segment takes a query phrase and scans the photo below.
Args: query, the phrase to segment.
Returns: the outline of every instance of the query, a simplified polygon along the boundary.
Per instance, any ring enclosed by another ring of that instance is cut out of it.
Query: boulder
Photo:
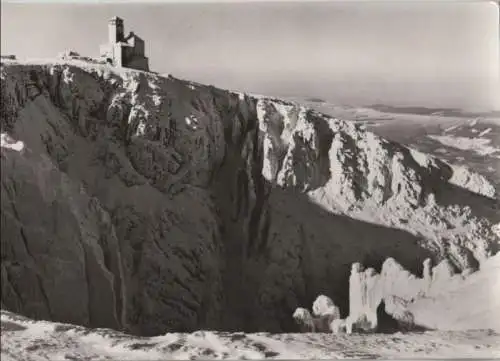
[[[313,318],[311,314],[307,309],[300,307],[298,307],[293,314],[293,317],[296,323],[299,325],[301,332],[315,332],[316,330],[315,324]]]
[[[340,311],[339,309],[328,296],[323,295],[319,295],[314,302],[312,308],[314,316],[321,316],[330,315],[334,319],[340,318]]]
[[[335,334],[343,333],[347,333],[347,327],[346,320],[344,319],[339,319],[341,318],[337,319],[334,319],[330,324],[330,331]]]

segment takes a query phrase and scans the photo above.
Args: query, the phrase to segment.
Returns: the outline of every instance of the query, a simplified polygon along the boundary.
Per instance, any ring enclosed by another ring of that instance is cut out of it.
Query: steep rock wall
[[[424,259],[450,259],[456,269],[474,268],[498,249],[498,236],[491,231],[491,224],[499,220],[490,200],[448,183],[450,168],[436,160],[428,166],[419,165],[406,147],[383,140],[349,122],[332,119],[298,105],[273,99],[251,97],[172,78],[128,70],[118,71],[100,64],[61,62],[20,64],[13,62],[2,66],[1,131],[24,145],[21,151],[2,146],[2,281],[2,303],[10,310],[31,316],[86,325],[112,327],[146,335],[203,328],[281,331],[294,327],[290,315],[298,305],[310,303],[319,292],[329,296],[345,310],[348,302],[348,276],[351,264],[359,261],[378,268],[387,257],[392,257],[414,273],[419,270]]]

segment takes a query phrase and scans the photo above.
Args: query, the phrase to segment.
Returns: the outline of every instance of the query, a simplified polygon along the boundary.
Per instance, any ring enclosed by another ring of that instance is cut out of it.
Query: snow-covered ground
[[[414,358],[492,358],[500,356],[500,334],[489,330],[476,330],[451,332],[441,331],[431,331],[416,333],[337,335],[322,333],[282,334],[260,333],[236,333],[205,331],[199,331],[192,333],[171,333],[154,337],[135,337],[107,329],[88,329],[71,325],[32,320],[2,310],[1,319],[1,330],[2,334],[1,357],[3,361],[108,360],[124,361],[129,360],[155,360],[177,359],[181,360],[212,359],[332,359]]]
[[[481,156],[490,156],[494,154],[497,158],[500,157],[500,149],[490,146],[491,139],[485,138],[478,136],[477,138],[461,137],[445,135],[429,135],[429,138],[436,140],[446,146],[455,148],[463,150],[469,150],[475,152]],[[493,128],[487,128],[490,130]]]

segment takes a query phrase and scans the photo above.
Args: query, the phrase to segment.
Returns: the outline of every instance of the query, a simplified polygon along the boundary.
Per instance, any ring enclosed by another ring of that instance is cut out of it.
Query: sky
[[[366,105],[377,103],[399,106],[447,107],[480,110],[500,109],[499,58],[499,8],[494,2],[424,1],[371,1],[276,2],[190,3],[154,2],[138,4],[80,2],[76,3],[11,2],[1,3],[1,54],[14,54],[20,58],[33,57],[40,58],[53,57],[63,50],[71,49],[88,56],[98,56],[99,45],[107,41],[107,20],[116,14],[124,19],[126,32],[133,31],[146,41],[146,52],[152,70],[221,87],[269,95],[318,97],[341,104]]]

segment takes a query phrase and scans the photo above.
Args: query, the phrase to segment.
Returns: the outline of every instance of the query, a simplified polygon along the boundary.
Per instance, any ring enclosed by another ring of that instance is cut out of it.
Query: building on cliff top
[[[105,59],[109,63],[117,67],[126,67],[145,71],[149,71],[149,62],[147,57],[145,57],[145,45],[144,40],[139,37],[131,31],[125,38],[124,31],[124,20],[116,16],[109,20],[108,27],[108,43],[100,46],[100,56]]]

